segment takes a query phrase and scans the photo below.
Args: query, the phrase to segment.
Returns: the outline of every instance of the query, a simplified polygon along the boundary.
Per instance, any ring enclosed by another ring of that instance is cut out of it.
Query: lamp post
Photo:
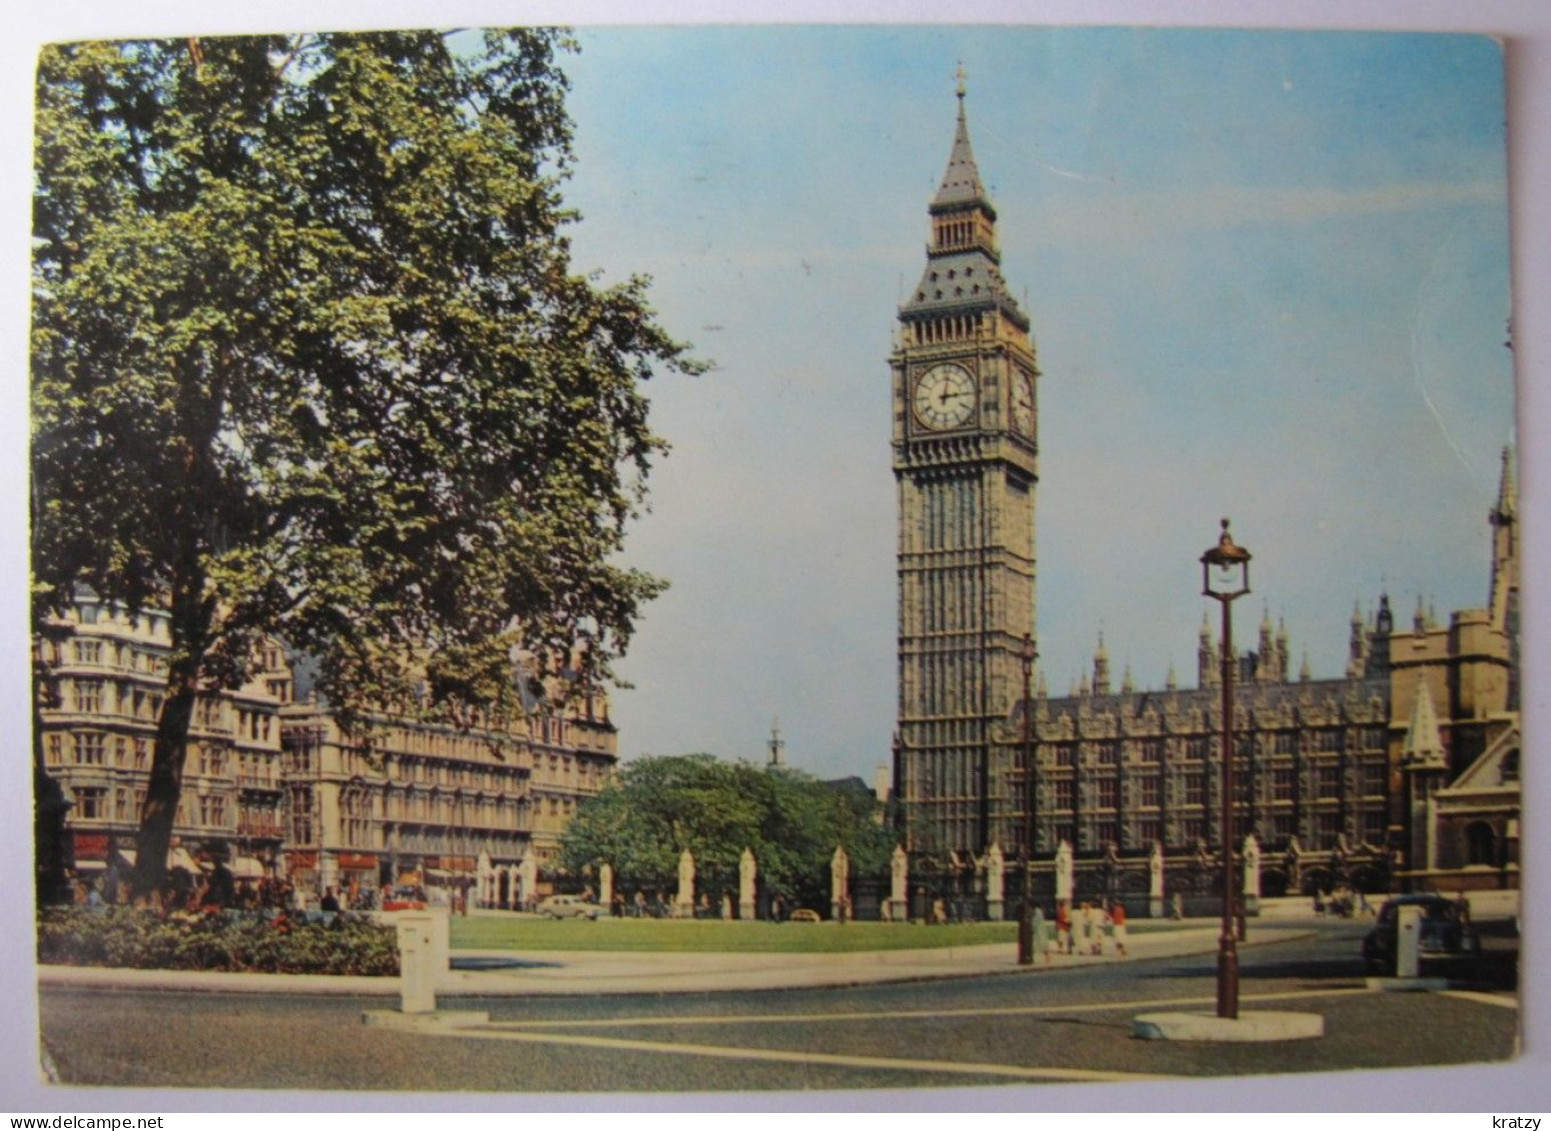
[[[1222,654],[1221,659],[1223,750],[1222,787],[1222,915],[1217,974],[1217,1017],[1238,1019],[1238,961],[1234,920],[1233,877],[1233,813],[1234,809],[1233,744],[1233,665],[1231,601],[1250,592],[1248,571],[1251,554],[1233,542],[1229,532],[1229,519],[1222,518],[1219,542],[1202,554],[1203,594],[1220,601],[1222,612]]]
[[[1031,869],[1035,831],[1035,765],[1032,745],[1031,670],[1037,655],[1031,634],[1024,634],[1020,655],[1023,701],[1022,742],[1024,757],[1023,831],[1020,858],[1022,874],[1022,889],[1018,936],[1018,965],[1025,966],[1033,965],[1035,946],[1033,919],[1032,877]]]

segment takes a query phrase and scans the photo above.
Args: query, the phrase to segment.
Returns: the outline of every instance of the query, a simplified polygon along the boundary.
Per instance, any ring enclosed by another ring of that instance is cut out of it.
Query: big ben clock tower
[[[1001,273],[995,211],[981,182],[969,140],[962,70],[959,76],[957,126],[945,175],[929,209],[931,232],[922,281],[899,311],[900,330],[892,358],[893,466],[898,491],[898,716],[895,775],[911,853],[980,855],[999,836],[993,820],[1018,828],[1011,767],[996,764],[999,733],[1019,692],[1021,640],[1035,628],[1035,487],[1037,480],[1037,363],[1028,318],[1011,296]]]

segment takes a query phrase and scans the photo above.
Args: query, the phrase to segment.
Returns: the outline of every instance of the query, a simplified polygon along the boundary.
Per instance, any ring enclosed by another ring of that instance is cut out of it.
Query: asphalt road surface
[[[42,988],[40,994],[45,1062],[60,1083],[97,1085],[442,1091],[603,1092],[902,1088],[1130,1080],[1470,1063],[1511,1058],[1518,1042],[1515,965],[1518,945],[1505,924],[1485,927],[1488,962],[1479,985],[1440,993],[1375,993],[1365,988],[1358,946],[1366,924],[1314,920],[1316,937],[1241,951],[1241,1007],[1320,1013],[1327,1033],[1319,1040],[1240,1045],[1145,1041],[1132,1037],[1131,1020],[1138,1013],[1164,1009],[1213,1011],[1215,955],[982,977],[838,989],[736,993],[535,998],[443,998],[442,1008],[488,1011],[491,1024],[472,1033],[402,1032],[363,1026],[362,1012],[384,1008],[383,1000]]]

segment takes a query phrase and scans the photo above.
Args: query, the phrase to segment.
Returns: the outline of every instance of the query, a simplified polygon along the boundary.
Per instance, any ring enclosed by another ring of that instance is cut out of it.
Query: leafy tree
[[[738,893],[739,865],[744,848],[753,850],[764,890],[810,906],[828,906],[831,858],[837,845],[844,843],[856,875],[883,875],[894,846],[893,834],[877,820],[881,808],[862,783],[827,784],[799,771],[725,762],[704,753],[674,757],[644,758],[627,764],[605,790],[583,804],[562,837],[562,861],[572,875],[609,861],[623,883],[674,891],[680,854],[687,847],[696,860],[697,886],[715,896]]]
[[[32,362],[34,623],[67,605],[83,583],[108,600],[170,611],[172,652],[139,841],[137,888],[159,886],[181,785],[189,722],[197,697],[245,680],[259,639],[270,633],[319,658],[321,687],[349,723],[368,705],[489,719],[521,709],[512,675],[519,648],[537,680],[568,664],[581,681],[605,679],[659,581],[612,563],[662,444],[649,430],[641,382],[655,369],[697,370],[646,307],[643,279],[606,289],[572,271],[560,187],[572,160],[557,53],[571,44],[555,30],[527,29],[451,37],[428,31],[53,45],[42,50],[38,74],[35,163]]]

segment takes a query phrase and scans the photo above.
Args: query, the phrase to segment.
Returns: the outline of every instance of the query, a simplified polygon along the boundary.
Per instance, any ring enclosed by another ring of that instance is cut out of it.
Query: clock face
[[[1035,400],[1032,377],[1020,372],[1014,374],[1012,387],[1011,416],[1012,425],[1018,432],[1033,437],[1035,429]]]
[[[932,367],[918,378],[913,399],[914,411],[920,422],[927,428],[940,430],[959,427],[968,422],[974,411],[975,383],[968,371],[957,365],[944,363]]]

